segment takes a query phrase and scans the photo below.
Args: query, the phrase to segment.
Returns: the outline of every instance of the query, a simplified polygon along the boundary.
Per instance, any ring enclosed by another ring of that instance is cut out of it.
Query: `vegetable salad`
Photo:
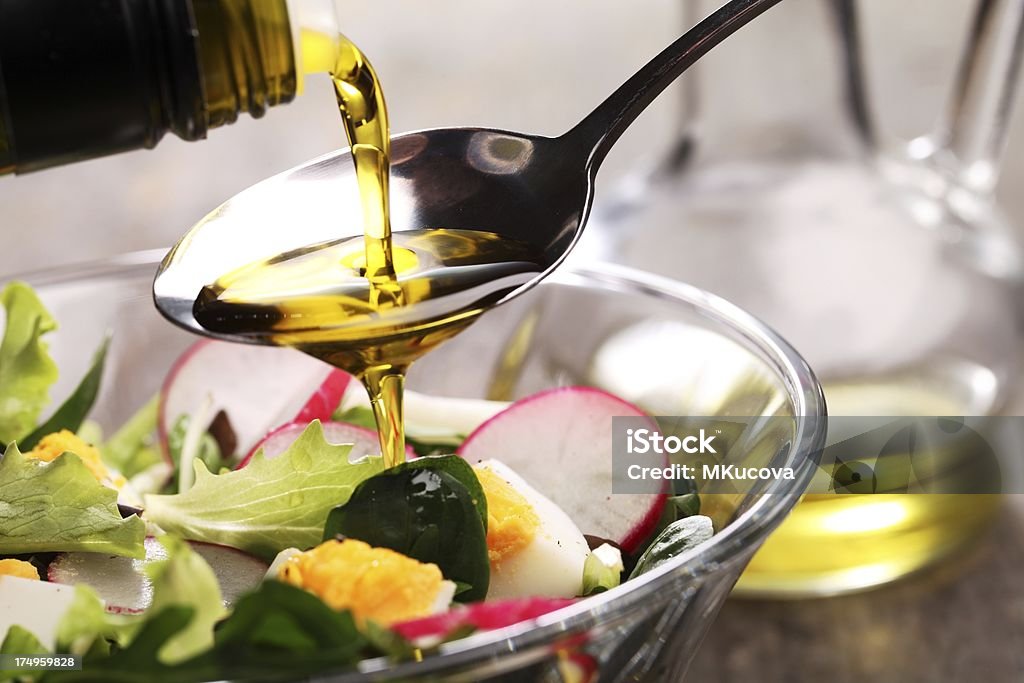
[[[587,465],[588,478],[578,476],[583,458],[598,462],[609,453],[611,415],[645,416],[635,407],[597,389],[570,387],[547,391],[510,404],[410,394],[407,405],[410,452],[406,463],[386,470],[379,454],[371,412],[352,378],[297,353],[281,367],[248,357],[268,350],[201,341],[170,369],[162,391],[109,435],[88,417],[100,392],[109,339],[98,340],[91,366],[66,401],[53,407],[49,393],[59,374],[46,341],[58,325],[29,286],[11,282],[0,296],[6,323],[0,349],[0,642],[0,655],[76,654],[85,661],[82,671],[0,671],[0,680],[85,681],[192,681],[231,678],[295,677],[350,667],[367,657],[419,660],[457,637],[539,618],[650,570],[709,539],[714,531],[692,487],[648,496],[610,496],[611,474]]]

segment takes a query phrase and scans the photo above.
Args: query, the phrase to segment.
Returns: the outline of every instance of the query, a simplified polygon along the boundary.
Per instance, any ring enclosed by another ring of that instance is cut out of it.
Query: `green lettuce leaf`
[[[30,434],[20,440],[19,446],[26,451],[33,447],[46,435],[66,429],[72,432],[77,432],[92,408],[98,395],[110,339],[107,335],[95,353],[91,366],[74,391],[44,424],[40,425]]]
[[[189,624],[161,647],[158,653],[160,661],[167,664],[175,664],[209,649],[214,641],[214,626],[228,613],[223,604],[218,581],[213,571],[203,558],[192,550],[183,540],[172,536],[164,536],[159,539],[168,552],[168,558],[147,567],[146,572],[153,584],[153,601],[146,613],[157,614],[170,606],[183,606],[192,608],[193,612]]]
[[[57,631],[57,652],[85,655],[86,672],[71,675],[97,677],[100,670],[140,674],[144,671],[167,671],[171,667],[209,652],[214,644],[214,627],[226,614],[218,582],[210,566],[181,539],[165,535],[159,539],[167,550],[167,559],[145,568],[152,583],[153,597],[151,605],[143,615],[108,615],[94,590],[84,585],[77,586],[74,601],[59,623]],[[110,642],[118,645],[112,652]]]
[[[99,448],[103,461],[129,479],[160,461],[161,457],[155,448],[153,436],[157,426],[158,410],[158,396],[154,395],[149,401],[104,443]]]
[[[621,553],[611,545],[606,543],[593,550],[587,557],[584,565],[581,595],[586,596],[592,595],[612,589],[620,585],[621,577],[624,567]]]
[[[19,282],[13,282],[8,284],[0,295],[0,302],[6,310],[6,325],[0,348],[0,443],[6,443],[20,438],[33,430],[44,407],[49,401],[49,389],[58,377],[57,366],[49,354],[47,345],[41,338],[56,328],[56,323],[29,285]]]
[[[106,612],[102,601],[91,587],[85,584],[77,584],[75,588],[73,601],[58,623],[56,636],[57,652],[84,655],[102,656],[108,654],[110,650],[108,640],[123,642],[126,638],[126,629],[118,627],[115,617]]]
[[[175,475],[171,483],[172,487],[169,493],[180,492],[182,488],[190,488],[189,484],[182,485],[183,481],[188,481],[183,475],[190,473],[193,468],[186,469],[182,464],[182,455],[185,451],[186,439],[193,416],[182,414],[175,422],[167,437],[168,450],[175,469]],[[201,462],[209,472],[219,472],[229,463],[222,455],[218,443],[208,431],[201,431],[196,436],[196,443],[192,447],[194,460]]]
[[[290,680],[304,679],[313,674],[352,665],[364,657],[380,654],[357,629],[350,613],[334,611],[315,596],[301,589],[275,581],[266,581],[255,591],[241,598],[230,616],[218,627],[212,647],[184,661],[171,665],[160,660],[160,653],[195,622],[195,610],[182,604],[170,605],[158,611],[149,610],[134,639],[107,657],[86,657],[84,670],[55,672],[47,677],[47,683],[139,683],[191,683],[202,680],[286,678]]]
[[[230,616],[217,631],[214,653],[225,664],[243,664],[252,667],[252,673],[274,671],[290,673],[294,677],[330,667],[356,663],[361,657],[360,652],[367,644],[348,611],[336,612],[315,596],[301,589],[276,581],[265,581],[256,591],[241,598]]]
[[[347,501],[358,484],[384,470],[381,457],[367,457],[353,463],[348,460],[350,445],[331,445],[324,439],[321,423],[313,421],[287,451],[271,459],[258,452],[244,469],[212,475],[200,461],[194,463],[196,476],[193,486],[185,493],[174,495],[146,495],[145,500],[146,518],[166,531],[190,539],[235,547],[269,560],[288,547],[308,548],[320,543],[328,513],[336,506]]]
[[[0,647],[0,654],[7,655],[44,655],[51,654],[35,635],[20,626],[15,625],[10,627]],[[44,671],[6,670],[0,669],[0,681],[34,681],[42,677]]]
[[[45,679],[46,683],[138,683],[143,680],[149,683],[189,683],[222,678],[215,668],[197,663],[206,658],[203,654],[193,660],[197,662],[194,666],[183,665],[171,666],[160,662],[159,654],[176,636],[186,631],[193,619],[194,609],[183,605],[174,605],[154,614],[147,613],[146,617],[139,622],[136,633],[124,647],[116,649],[109,656],[101,654],[85,655],[83,670],[54,671],[48,674]]]
[[[336,410],[332,417],[332,420],[344,422],[376,431],[376,419],[371,409],[363,406],[355,406],[345,410]]]
[[[417,437],[410,429],[410,425],[406,424],[406,445],[412,448],[419,457],[452,454],[466,438],[467,434],[432,434],[428,437]],[[345,410],[336,410],[331,419],[377,431],[376,419],[371,409],[364,406],[354,406]]]
[[[102,552],[138,558],[144,557],[145,523],[136,515],[123,520],[117,508],[117,492],[99,483],[77,456],[67,452],[49,463],[25,457],[13,442],[0,459],[0,555],[66,551]]]

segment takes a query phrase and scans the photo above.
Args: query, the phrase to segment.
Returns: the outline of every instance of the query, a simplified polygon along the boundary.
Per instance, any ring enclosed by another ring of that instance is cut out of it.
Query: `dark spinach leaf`
[[[158,659],[158,653],[168,640],[187,626],[192,619],[193,608],[173,604],[146,621],[127,647],[116,650],[108,656],[100,651],[95,651],[84,658],[82,670],[48,672],[43,680],[48,683],[136,683],[141,680],[165,683],[175,683],[216,678],[217,671],[212,663],[193,661],[174,666],[161,663]]]
[[[696,515],[677,520],[665,528],[654,540],[641,556],[629,576],[630,580],[662,565],[677,556],[712,538],[714,532],[711,518],[704,516]]]
[[[445,578],[472,586],[457,597],[466,602],[484,599],[489,583],[489,565],[484,524],[473,496],[459,478],[449,472],[457,470],[458,465],[430,462],[421,467],[416,459],[364,481],[356,488],[348,502],[331,510],[325,526],[325,540],[341,536],[358,539],[377,547],[389,548],[417,560],[438,565]]]
[[[459,480],[470,494],[474,504],[477,508],[486,533],[487,527],[487,502],[485,494],[477,476],[471,465],[461,457],[454,455],[436,455],[420,457],[403,465],[413,469],[431,469],[445,472]]]
[[[358,630],[349,612],[336,612],[310,593],[278,581],[265,581],[258,589],[239,600],[232,614],[219,626],[211,650],[179,664],[167,665],[158,661],[158,653],[168,640],[186,626],[192,618],[192,608],[172,606],[149,618],[128,647],[102,658],[86,657],[83,671],[53,672],[45,680],[60,683],[106,682],[113,683],[146,681],[157,683],[183,683],[200,680],[287,678],[291,680],[334,669],[351,666],[364,657],[380,654]]]
[[[681,519],[699,514],[700,512],[700,501],[699,494],[695,493],[686,493],[686,494],[674,496],[669,499],[669,502],[675,510],[676,515],[676,519]]]
[[[24,452],[32,449],[46,435],[65,429],[76,433],[94,405],[99,390],[110,340],[107,335],[95,353],[91,366],[74,391],[46,422],[39,426],[27,436],[19,441],[19,448]]]
[[[288,584],[276,581],[264,581],[258,590],[240,599],[231,615],[217,630],[213,652],[225,665],[243,661],[264,670],[294,670],[295,660],[285,661],[283,656],[300,654],[311,666],[310,671],[357,662],[361,657],[361,652],[368,642],[360,633],[350,613],[334,611],[314,595]]]

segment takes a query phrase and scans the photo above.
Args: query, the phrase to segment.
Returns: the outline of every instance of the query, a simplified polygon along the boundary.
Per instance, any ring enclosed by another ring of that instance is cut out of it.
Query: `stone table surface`
[[[989,533],[953,559],[923,573],[873,591],[826,599],[799,601],[763,601],[730,599],[712,626],[687,676],[686,681],[820,683],[938,683],[968,681],[1012,683],[1024,680],[1024,591],[1020,585],[1024,560],[1024,496],[1016,495],[1007,500],[1006,513]]]

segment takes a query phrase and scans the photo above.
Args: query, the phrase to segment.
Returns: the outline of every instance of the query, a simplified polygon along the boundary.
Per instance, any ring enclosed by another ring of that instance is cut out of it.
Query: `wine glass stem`
[[[934,138],[937,147],[954,161],[961,184],[979,193],[989,193],[995,188],[1007,136],[1007,131],[1018,86],[1022,52],[1024,48],[1024,0],[979,0],[956,74],[951,97]]]

